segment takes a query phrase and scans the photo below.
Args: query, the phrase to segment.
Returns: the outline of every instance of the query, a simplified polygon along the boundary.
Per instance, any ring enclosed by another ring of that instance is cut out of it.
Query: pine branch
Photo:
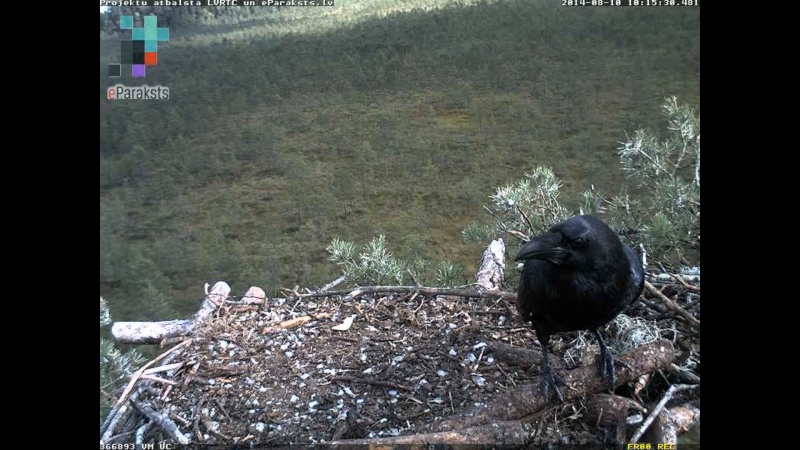
[[[301,298],[325,297],[330,296],[344,296],[348,298],[355,298],[368,293],[384,293],[388,292],[397,293],[415,293],[432,296],[442,295],[468,297],[473,298],[489,298],[493,299],[500,298],[511,300],[516,300],[516,293],[503,291],[491,292],[481,292],[473,290],[448,288],[423,287],[409,286],[363,286],[351,290],[347,290],[320,292],[305,294],[296,294]]]

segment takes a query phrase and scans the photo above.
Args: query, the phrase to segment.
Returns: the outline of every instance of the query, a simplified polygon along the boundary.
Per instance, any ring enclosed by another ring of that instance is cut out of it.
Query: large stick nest
[[[540,348],[530,327],[521,323],[514,304],[505,297],[495,299],[389,293],[365,295],[359,298],[333,297],[273,300],[264,305],[222,305],[212,318],[197,326],[187,346],[162,362],[178,368],[139,379],[131,412],[120,423],[112,441],[130,441],[135,431],[144,442],[175,442],[177,432],[193,443],[275,446],[347,440],[354,444],[418,442],[508,444],[607,444],[627,440],[672,382],[699,383],[699,330],[668,308],[659,308],[658,298],[639,302],[605,330],[611,342],[619,342],[618,355],[633,367],[619,371],[618,395],[595,395],[607,389],[596,364],[597,344],[582,333],[560,333],[552,341],[554,367],[568,382],[565,404],[546,402],[540,391]],[[664,292],[686,307],[699,319],[699,296],[673,284]],[[699,399],[699,389],[690,389],[672,399],[670,405]],[[620,328],[624,320],[645,325],[641,330]],[[354,320],[348,330],[333,329],[351,316]]]

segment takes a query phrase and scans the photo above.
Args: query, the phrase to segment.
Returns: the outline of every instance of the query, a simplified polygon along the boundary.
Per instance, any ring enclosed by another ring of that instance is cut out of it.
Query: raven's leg
[[[601,350],[601,372],[607,377],[612,391],[616,386],[616,380],[615,365],[628,368],[630,367],[627,363],[614,357],[609,350],[604,341],[598,329],[593,330],[593,331],[599,343]]]
[[[543,335],[541,336],[537,336],[542,346],[543,356],[543,366],[542,371],[543,383],[543,391],[545,396],[545,400],[547,400],[548,392],[551,387],[555,392],[560,402],[564,403],[564,398],[558,386],[565,386],[566,384],[563,380],[556,375],[549,363],[548,347],[550,335]]]

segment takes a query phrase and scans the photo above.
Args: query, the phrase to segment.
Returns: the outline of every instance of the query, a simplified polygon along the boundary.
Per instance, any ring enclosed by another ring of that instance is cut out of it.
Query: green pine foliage
[[[539,233],[556,223],[567,218],[572,214],[558,202],[558,198],[563,182],[558,178],[550,167],[536,167],[531,171],[525,174],[525,178],[514,183],[496,189],[495,193],[490,196],[492,203],[484,208],[495,220],[493,235],[497,234],[504,235],[510,230],[529,230],[534,233]],[[477,225],[471,227],[461,232],[467,238],[474,238],[473,231]]]
[[[490,198],[492,202],[484,208],[495,222],[491,225],[472,223],[461,232],[465,239],[483,243],[505,235],[510,231],[531,235],[540,234],[556,223],[575,214],[593,214],[601,216],[632,245],[642,244],[650,256],[663,263],[686,261],[699,264],[700,240],[700,117],[689,105],[679,104],[676,97],[666,98],[662,107],[666,120],[666,132],[661,134],[645,129],[638,129],[632,137],[622,143],[618,151],[623,171],[632,182],[632,186],[624,186],[620,193],[614,196],[607,196],[593,186],[583,192],[580,208],[567,208],[558,200],[563,183],[550,167],[536,167],[517,182],[498,188]]]
[[[688,104],[681,104],[675,96],[665,99],[662,108],[666,121],[666,131],[661,133],[646,129],[639,129],[618,147],[623,170],[633,186],[608,199],[599,191],[591,189],[584,192],[584,210],[588,213],[606,214],[611,225],[630,237],[631,242],[643,244],[653,257],[664,262],[683,260],[699,264],[700,241],[700,115]]]
[[[134,349],[124,352],[116,348],[112,341],[101,337],[100,342],[100,424],[102,424],[116,398],[114,391],[123,386],[125,380],[131,376],[144,361],[144,357]],[[112,323],[110,312],[106,301],[100,296],[100,328]]]
[[[351,284],[362,285],[417,284],[425,286],[450,286],[461,285],[465,283],[465,276],[463,267],[448,261],[433,262],[417,256],[408,260],[401,260],[388,251],[385,236],[381,235],[374,238],[362,247],[361,252],[357,253],[356,244],[336,238],[325,248],[329,254],[328,259],[341,267],[342,273]]]
[[[404,275],[404,264],[386,249],[385,236],[380,235],[367,243],[360,253],[356,256],[356,248],[353,243],[335,239],[326,247],[330,255],[329,259],[341,267],[344,275],[355,284],[370,285],[378,285],[393,284],[402,282]]]
[[[465,284],[466,276],[462,267],[449,261],[442,261],[438,263],[435,280],[437,286],[450,287]]]

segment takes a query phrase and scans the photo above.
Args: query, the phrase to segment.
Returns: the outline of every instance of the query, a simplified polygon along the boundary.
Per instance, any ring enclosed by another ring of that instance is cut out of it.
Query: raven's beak
[[[531,240],[521,248],[515,260],[539,259],[542,260],[548,260],[554,263],[558,263],[567,251],[561,246],[562,237],[561,233],[551,232],[539,236]]]

